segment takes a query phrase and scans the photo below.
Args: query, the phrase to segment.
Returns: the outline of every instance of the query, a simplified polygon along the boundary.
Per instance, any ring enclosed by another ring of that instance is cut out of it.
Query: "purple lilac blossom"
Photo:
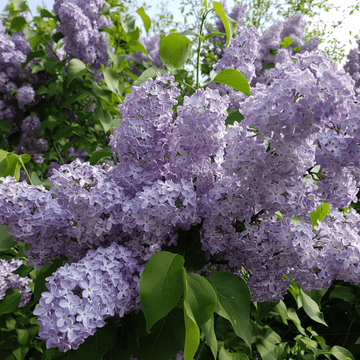
[[[22,131],[19,145],[14,149],[14,153],[19,154],[29,154],[36,163],[41,164],[45,161],[44,157],[42,153],[48,151],[48,141],[42,138],[38,138],[39,134],[38,131],[41,125],[40,121],[38,117],[30,115],[23,120],[21,128]]]
[[[20,104],[30,105],[34,100],[35,98],[35,92],[31,85],[27,85],[21,86],[18,91],[16,96],[19,103]]]
[[[358,96],[359,93],[360,95],[360,54],[359,50],[360,46],[360,42],[358,38],[357,43],[358,47],[351,50],[348,55],[347,57],[347,61],[344,66],[344,70],[350,75],[355,82],[355,90]]]
[[[100,14],[106,0],[98,0],[84,1],[86,0],[72,1],[56,0],[53,9],[56,15],[59,16],[61,25],[56,29],[66,37],[64,39],[66,43],[64,50],[66,54],[67,62],[74,58],[82,60],[85,64],[92,63],[91,70],[99,70],[102,64],[106,65],[109,59],[108,53],[109,45],[104,33],[99,30],[103,27],[112,27],[112,21],[104,16]]]
[[[264,31],[259,40],[260,48],[260,56],[255,60],[256,75],[250,85],[255,86],[257,82],[264,83],[267,81],[268,74],[268,70],[262,70],[264,66],[270,63],[284,63],[291,60],[296,53],[300,53],[311,52],[315,50],[319,44],[319,38],[315,36],[311,38],[305,43],[304,42],[305,31],[308,23],[302,18],[303,14],[298,14],[288,18],[286,22],[278,20],[272,25]],[[280,42],[284,40],[285,37],[291,37],[293,41],[287,48],[281,48]],[[301,50],[296,51],[293,49],[300,46]]]
[[[225,69],[233,68],[241,72],[250,84],[255,74],[254,60],[259,56],[259,36],[256,28],[253,26],[249,28],[242,28],[236,38],[232,40],[230,46],[224,50],[222,58],[214,65],[214,69],[219,72]]]
[[[89,250],[84,258],[78,262],[70,264],[66,264],[46,279],[48,292],[43,292],[38,306],[33,313],[38,316],[38,321],[40,326],[39,335],[46,343],[46,348],[58,347],[60,351],[65,352],[71,349],[78,349],[85,339],[95,333],[97,328],[101,328],[106,324],[104,320],[115,315],[121,318],[126,314],[140,309],[139,288],[139,279],[144,267],[132,256],[132,251],[122,246],[112,243],[108,248],[99,247],[95,250]]]
[[[23,260],[19,259],[12,259],[9,261],[0,258],[0,302],[4,299],[7,290],[11,288],[16,289],[22,294],[20,303],[18,307],[24,307],[29,301],[32,295],[30,287],[28,283],[31,279],[27,277],[21,277],[17,274],[11,273],[23,264]]]
[[[241,268],[246,267],[253,301],[276,301],[282,298],[288,285],[283,276],[294,272],[295,281],[308,289],[325,287],[338,278],[356,281],[356,272],[346,275],[346,269],[351,269],[357,256],[358,230],[356,225],[357,217],[351,212],[354,243],[354,248],[347,248],[336,258],[326,254],[328,248],[324,245],[319,254],[318,235],[312,227],[309,214],[326,198],[333,211],[356,201],[356,191],[359,186],[359,138],[360,106],[353,90],[354,81],[322,52],[316,55],[309,53],[295,55],[297,62],[278,64],[268,72],[272,80],[268,85],[258,84],[240,107],[246,119],[225,129],[229,98],[212,89],[199,90],[180,105],[175,116],[172,109],[179,94],[173,76],[157,74],[156,80],[149,79],[126,96],[120,108],[122,121],[110,139],[110,146],[118,161],[116,166],[91,166],[78,160],[61,166],[49,180],[53,186],[50,191],[22,183],[15,183],[13,178],[0,178],[0,221],[8,226],[9,233],[14,239],[28,243],[30,260],[38,266],[63,253],[73,263],[81,261],[89,250],[108,246],[114,242],[132,251],[133,258],[143,264],[166,245],[176,244],[179,229],[187,230],[204,220],[200,235],[203,250],[210,257],[228,261],[229,265],[219,266],[219,270],[230,271],[241,275]],[[329,223],[341,232],[348,226],[343,220]],[[321,273],[322,256],[335,262]],[[309,172],[315,165],[320,165],[318,182]],[[57,331],[51,330],[50,344],[59,343]],[[303,221],[298,226],[290,221],[295,214]],[[320,242],[328,241],[325,230]],[[276,218],[277,211],[282,214],[283,220]],[[65,325],[71,325],[74,320],[70,318]],[[45,298],[40,305],[44,307]]]

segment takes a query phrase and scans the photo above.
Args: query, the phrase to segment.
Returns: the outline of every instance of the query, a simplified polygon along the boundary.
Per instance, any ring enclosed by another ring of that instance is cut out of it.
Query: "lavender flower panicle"
[[[33,313],[38,316],[38,321],[40,325],[39,336],[46,341],[46,348],[58,347],[60,351],[65,352],[71,349],[78,349],[85,339],[95,333],[96,329],[104,326],[106,318],[117,315],[121,318],[126,314],[139,308],[139,279],[143,269],[132,256],[132,252],[122,246],[112,243],[108,248],[99,247],[95,250],[90,250],[84,258],[77,263],[67,264],[59,269],[51,276],[46,279],[48,291],[43,293],[38,306]]]

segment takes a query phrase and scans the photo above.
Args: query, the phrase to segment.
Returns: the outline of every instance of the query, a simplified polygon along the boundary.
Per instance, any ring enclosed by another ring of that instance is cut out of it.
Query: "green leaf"
[[[285,342],[283,346],[276,345],[264,339],[263,339],[261,343],[256,344],[257,349],[261,356],[262,360],[283,360],[287,357],[287,353],[284,348],[287,343],[286,344]]]
[[[39,44],[43,41],[43,32],[41,32],[36,35],[32,37],[29,39],[29,43],[32,49],[35,50]]]
[[[176,354],[184,348],[185,335],[184,318],[183,310],[179,308],[175,308],[166,315],[166,316],[157,323],[150,334],[139,339],[140,348],[135,354],[138,360],[168,360],[172,358],[176,358]]]
[[[202,39],[203,40],[205,40],[205,37],[202,36],[193,31],[190,30],[186,30],[182,32],[181,35],[181,36],[185,36],[190,35],[196,36]]]
[[[249,359],[247,355],[243,353],[232,353],[223,347],[222,346],[219,352],[219,360],[247,360]]]
[[[275,68],[275,63],[268,63],[262,67],[263,72],[264,70],[268,70],[272,68]]]
[[[109,131],[111,127],[112,122],[112,118],[108,110],[101,107],[96,107],[95,111],[94,112],[95,115],[98,119],[103,127],[105,132]]]
[[[11,128],[11,124],[9,120],[0,120],[0,128],[3,133],[5,132],[6,133],[10,132]]]
[[[6,292],[6,294],[4,298],[0,301],[0,316],[4,314],[11,313],[17,310],[19,304],[21,300],[21,295],[17,289],[9,288]]]
[[[225,125],[227,126],[229,125],[233,125],[235,121],[240,123],[244,118],[244,116],[238,111],[240,110],[234,109],[228,109],[227,112],[228,112],[228,116],[225,121]]]
[[[105,149],[99,150],[92,154],[89,160],[90,164],[91,165],[95,165],[102,159],[106,157],[112,157],[113,155],[113,154],[110,148]]]
[[[236,90],[240,91],[249,96],[251,95],[250,91],[250,87],[248,82],[244,75],[239,72],[238,70],[234,69],[225,69],[216,75],[212,81],[215,82],[224,84],[228,85],[232,87]]]
[[[273,302],[263,302],[261,303],[256,303],[256,310],[254,313],[254,317],[256,322],[259,323],[266,317],[269,315],[272,310],[276,307],[277,303]]]
[[[326,326],[328,326],[324,320],[324,317],[317,304],[310,296],[306,294],[304,290],[301,287],[299,291],[303,307],[308,316],[313,320]]]
[[[22,264],[21,266],[11,273],[16,274],[17,274],[22,277],[26,277],[34,268],[32,265],[30,266]]]
[[[10,249],[17,244],[7,232],[7,226],[5,225],[0,225],[0,251],[5,251]]]
[[[29,336],[27,329],[16,329],[17,335],[17,339],[20,345],[24,345],[28,342]]]
[[[297,52],[301,50],[301,47],[297,46],[298,47],[294,47],[293,50],[295,52]]]
[[[294,323],[298,330],[302,335],[306,335],[305,329],[301,326],[301,322],[297,314],[296,310],[292,308],[288,308],[287,311],[287,315],[290,320]]]
[[[159,52],[160,57],[164,65],[170,70],[174,69],[179,68],[184,65],[190,54],[192,45],[193,43],[185,36],[183,36],[179,33],[172,33],[165,37],[161,41]]]
[[[16,32],[20,32],[24,27],[27,23],[26,19],[24,17],[18,16],[19,17],[14,17],[11,21],[10,25],[10,29]]]
[[[149,56],[148,52],[144,46],[137,40],[132,39],[129,43],[129,44],[133,50],[142,52],[143,53],[148,56]]]
[[[21,69],[24,69],[28,63],[36,58],[44,58],[46,56],[46,52],[42,50],[39,51],[31,52],[27,54],[27,57],[25,62],[21,64]]]
[[[143,72],[138,79],[133,82],[132,85],[133,86],[139,86],[143,83],[149,78],[153,78],[157,76],[157,72],[161,73],[159,74],[164,74],[168,72],[168,70],[155,68],[156,67],[151,67]]]
[[[330,353],[338,359],[341,360],[355,360],[355,358],[354,357],[350,351],[342,347],[338,346],[335,346],[331,348]]]
[[[251,349],[251,341],[252,327],[250,323],[250,308],[251,304],[250,297],[250,291],[244,280],[232,273],[213,272],[210,277],[218,296],[218,305],[215,311],[216,313],[230,321],[237,336],[241,337]]]
[[[58,43],[61,39],[65,37],[61,32],[58,32],[52,35],[53,42],[54,41],[56,43]]]
[[[110,67],[106,67],[103,72],[104,76],[104,81],[105,79],[106,84],[113,93],[120,97],[122,93],[119,88],[120,82],[119,76],[118,75],[116,71]]]
[[[213,5],[213,9],[219,16],[224,26],[226,33],[227,39],[226,48],[229,45],[236,27],[236,22],[231,20],[229,24],[229,18],[224,11],[220,2],[215,2],[214,0]]]
[[[317,207],[315,212],[311,212],[310,214],[313,228],[315,229],[315,226],[318,225],[318,221],[320,222],[325,219],[325,218],[330,211],[330,204],[328,203],[322,203]]]
[[[92,81],[92,89],[95,95],[109,102],[113,101],[112,100],[112,94],[110,90],[103,89],[94,81]]]
[[[149,30],[151,25],[151,21],[149,17],[145,12],[144,8],[142,7],[136,11],[140,16],[142,18],[147,35],[148,35]]]
[[[226,37],[227,35],[224,33],[222,33],[218,31],[217,32],[213,32],[208,34],[204,37],[204,40],[207,40],[212,38],[216,36]]]
[[[334,288],[332,292],[330,293],[329,298],[334,298],[341,299],[347,302],[350,302],[355,300],[356,299],[356,295],[353,293],[352,288],[351,288],[337,284]]]
[[[5,177],[10,176],[14,177],[18,182],[20,178],[20,170],[22,166],[20,159],[22,159],[23,154],[20,156],[16,154],[10,153],[8,153],[6,158],[1,161],[0,166],[0,176]],[[24,163],[29,161],[23,161]],[[23,158],[26,159],[26,157]],[[26,155],[29,156],[31,155]]]
[[[284,40],[280,42],[282,48],[285,48],[289,46],[293,43],[293,39],[290,37],[286,37],[283,39]]]
[[[191,304],[193,304],[196,299],[194,301],[195,294],[190,294],[188,293],[188,289],[192,290],[191,286],[189,286],[188,281],[189,277],[183,268],[185,281],[184,302],[184,308],[185,330],[185,337],[184,356],[184,360],[192,360],[195,355],[199,345],[200,341],[200,331],[193,313]],[[198,313],[197,305],[195,302],[194,307]],[[190,295],[190,302],[189,300],[189,296]],[[192,280],[190,277],[190,281]]]
[[[215,360],[216,360],[218,351],[218,344],[215,332],[214,325],[214,316],[212,315],[208,321],[204,324],[201,327],[201,329],[204,334],[206,341],[206,343],[210,348]]]
[[[287,325],[288,325],[287,318],[288,320],[288,315],[287,308],[285,304],[281,299],[272,310],[272,311],[276,313],[280,316],[283,323]]]
[[[56,19],[57,21],[58,17],[57,16],[51,13],[47,10],[45,9],[41,9],[40,14],[41,17],[44,18],[49,18]]]
[[[186,273],[187,293],[187,302],[190,307],[197,324],[199,327],[206,323],[214,313],[217,303],[217,297],[216,293],[214,289],[208,281],[203,277],[195,273]]]
[[[102,358],[112,347],[115,344],[117,335],[116,330],[115,324],[111,319],[104,327],[97,329],[94,335],[87,338],[83,344],[76,350],[71,350],[67,352],[69,360],[77,360],[81,359],[92,360],[98,360]]]
[[[25,0],[12,0],[12,2],[14,6],[14,10],[17,11],[26,11],[27,7],[28,8]]]
[[[108,49],[107,51],[112,61],[116,66],[116,67],[120,68],[120,67],[125,60],[128,55],[126,54],[115,54]]]
[[[162,251],[153,255],[147,264],[140,278],[140,298],[142,309],[144,313],[146,321],[146,330],[149,331],[154,324],[168,314],[178,303],[184,291],[184,277],[183,270],[184,259],[182,256],[168,252]]]
[[[80,77],[81,75],[85,73],[87,69],[85,65],[81,60],[77,59],[71,59],[67,67],[68,82],[67,87],[69,87],[69,86],[72,81],[73,80]]]
[[[207,262],[206,258],[205,253],[202,249],[202,246],[200,236],[200,230],[202,226],[202,221],[201,223],[193,226],[188,230],[184,230],[180,229],[177,231],[178,235],[177,242],[176,246],[165,247],[163,250],[182,255],[184,257],[185,261],[184,267],[188,270],[201,270],[205,266]]]

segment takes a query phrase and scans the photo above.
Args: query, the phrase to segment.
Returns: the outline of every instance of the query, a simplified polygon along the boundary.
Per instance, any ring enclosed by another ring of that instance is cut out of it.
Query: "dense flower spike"
[[[161,179],[165,170],[166,157],[168,157],[172,145],[169,141],[169,135],[172,128],[173,116],[172,107],[177,104],[176,97],[180,96],[180,91],[176,87],[178,83],[174,82],[174,77],[169,74],[161,76],[159,72],[155,80],[149,79],[139,87],[134,86],[131,93],[127,94],[123,103],[119,107],[122,118],[120,122],[120,127],[114,128],[114,135],[111,135],[109,144],[114,154],[118,156],[121,166],[117,166],[113,173],[113,178],[131,194],[136,190],[140,190],[143,186],[152,184],[153,180]]]
[[[19,307],[23,307],[27,305],[32,295],[30,287],[28,283],[31,279],[27,277],[21,277],[17,274],[11,273],[23,264],[23,260],[19,259],[12,259],[9,261],[3,260],[5,259],[0,259],[0,303],[4,298],[7,290],[11,288],[18,290],[22,295]]]
[[[319,46],[319,38],[315,36],[311,38],[305,43],[304,42],[305,31],[308,23],[302,18],[303,14],[298,14],[291,17],[285,22],[278,20],[275,23],[265,30],[259,40],[260,48],[260,54],[255,63],[256,71],[256,75],[250,85],[255,86],[257,82],[264,83],[268,80],[268,71],[262,69],[265,65],[273,63],[285,63],[291,60],[297,53],[301,54],[307,52],[312,52]],[[292,39],[292,43],[285,48],[281,48],[281,43],[286,37],[290,37]]]
[[[35,138],[39,135],[38,131],[41,125],[39,118],[35,116],[28,116],[23,120],[21,128],[22,132],[20,140],[20,144],[14,149],[14,153],[21,154],[29,154],[33,158],[36,163],[41,164],[45,161],[42,153],[48,151],[48,144],[46,139],[40,138]]]
[[[344,70],[350,75],[355,82],[355,90],[358,95],[360,92],[360,88],[359,90],[360,84],[360,54],[359,50],[360,46],[360,43],[359,38],[357,41],[358,47],[351,50],[347,57],[347,61],[344,66]]]
[[[100,30],[103,27],[112,27],[112,21],[100,14],[106,0],[95,0],[87,1],[83,0],[77,1],[73,1],[55,0],[53,11],[59,16],[61,24],[58,29],[65,37],[65,50],[67,61],[76,58],[81,60],[86,64],[90,62],[93,70],[99,70],[102,64],[106,65],[109,59],[107,51],[109,47],[106,37]]]
[[[139,291],[139,281],[143,268],[132,255],[131,250],[113,243],[107,248],[100,247],[95,250],[90,250],[83,259],[76,263],[59,268],[51,277],[47,278],[48,283],[46,285],[49,291],[43,293],[38,306],[33,313],[38,316],[40,327],[39,335],[46,340],[46,348],[58,347],[60,351],[65,352],[71,349],[77,349],[84,340],[95,333],[97,328],[105,326],[105,319],[116,314],[121,318],[125,314],[140,308]]]
[[[259,56],[259,36],[256,28],[253,26],[249,28],[242,28],[236,38],[231,41],[231,45],[226,49],[224,51],[222,58],[216,63],[214,67],[217,72],[219,72],[224,69],[233,68],[241,72],[245,76],[250,84],[255,74],[254,60]]]

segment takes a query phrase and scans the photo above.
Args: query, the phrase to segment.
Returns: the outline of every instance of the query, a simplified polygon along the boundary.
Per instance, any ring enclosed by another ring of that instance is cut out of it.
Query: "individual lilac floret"
[[[224,51],[223,57],[216,63],[214,67],[217,72],[226,69],[232,68],[241,72],[247,79],[249,83],[250,83],[255,74],[254,60],[258,57],[259,45],[258,41],[259,37],[256,28],[253,26],[249,28],[242,28],[236,38],[232,40],[231,45],[226,49]]]
[[[104,248],[100,247],[96,250],[90,250],[84,258],[77,263],[67,264],[59,269],[51,276],[46,279],[48,292],[43,292],[39,304],[33,313],[38,316],[38,321],[40,326],[39,335],[46,343],[47,349],[57,347],[62,353],[72,349],[78,349],[85,339],[94,334],[97,328],[105,326],[105,319],[116,315],[121,318],[127,313],[140,309],[139,290],[139,281],[143,268],[132,255],[130,250],[113,242],[110,247]]]
[[[21,301],[18,307],[22,307],[26,306],[32,295],[30,287],[28,283],[31,279],[27,277],[22,277],[17,274],[11,273],[23,264],[23,260],[19,259],[12,259],[9,261],[3,260],[5,259],[0,259],[0,303],[6,295],[6,291],[10,288],[16,289],[22,294]]]
[[[16,95],[19,103],[25,105],[29,105],[34,101],[35,97],[35,92],[32,86],[30,85],[25,85],[21,87],[20,87]]]

